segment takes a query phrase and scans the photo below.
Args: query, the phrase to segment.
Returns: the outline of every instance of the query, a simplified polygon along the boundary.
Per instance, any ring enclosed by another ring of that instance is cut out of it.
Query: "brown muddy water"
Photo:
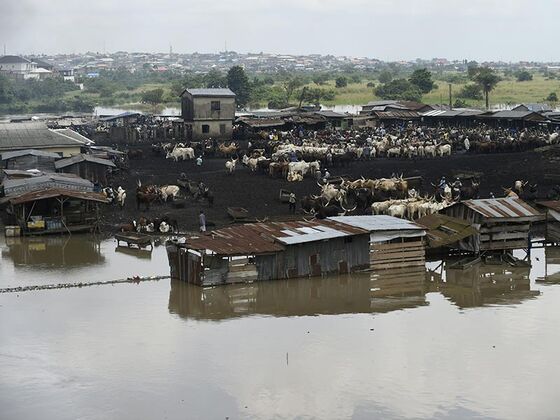
[[[547,273],[552,281],[560,270],[558,250],[533,250],[531,269],[484,265],[461,273],[430,262],[428,273],[386,273],[380,277],[367,274],[299,280],[278,281],[204,289],[168,280],[143,283],[0,294],[0,419],[276,419],[469,418],[530,419],[559,418],[560,366],[557,362],[560,343],[560,285],[534,282]],[[151,256],[116,252],[113,240],[98,241],[87,235],[68,238],[31,239],[8,242],[1,238],[0,287],[42,284],[110,280],[135,275],[159,275],[169,273],[164,248],[157,246]]]

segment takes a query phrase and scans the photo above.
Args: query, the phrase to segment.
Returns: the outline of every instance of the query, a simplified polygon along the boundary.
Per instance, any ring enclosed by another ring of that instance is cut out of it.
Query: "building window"
[[[210,131],[210,126],[206,124],[203,124],[202,127],[202,133],[204,134],[208,134]]]
[[[220,106],[220,101],[211,101],[211,111],[220,111],[221,107]]]
[[[220,133],[221,135],[225,135],[226,133],[226,124],[220,124],[219,130],[220,128]]]

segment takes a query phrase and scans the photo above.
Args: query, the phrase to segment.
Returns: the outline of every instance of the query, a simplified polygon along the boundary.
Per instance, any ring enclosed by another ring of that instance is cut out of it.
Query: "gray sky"
[[[372,57],[387,60],[442,57],[464,59],[517,61],[521,60],[560,61],[557,45],[560,1],[556,0],[336,0],[157,0],[0,0],[0,47],[6,43],[8,53],[63,53],[93,51],[134,51],[167,52],[171,43],[175,53],[223,51],[226,39],[228,49],[240,52],[311,53]]]

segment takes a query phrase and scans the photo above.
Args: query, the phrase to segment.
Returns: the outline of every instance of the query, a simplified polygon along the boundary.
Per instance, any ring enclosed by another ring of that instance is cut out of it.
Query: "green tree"
[[[546,101],[551,102],[556,102],[558,101],[558,97],[556,92],[552,92],[547,96]]]
[[[299,77],[293,76],[295,77],[290,77],[283,81],[282,86],[285,92],[286,105],[288,105],[293,94],[296,89],[304,85],[303,80],[302,81]]]
[[[375,94],[382,99],[401,100],[417,101],[417,102],[421,101],[422,93],[418,87],[405,79],[396,79],[388,83],[378,86],[375,90]]]
[[[347,86],[348,82],[347,78],[343,76],[340,76],[335,79],[335,84],[336,88],[342,88]]]
[[[391,72],[386,70],[380,73],[378,79],[380,83],[384,84],[388,83],[393,80],[393,76]]]
[[[13,87],[11,81],[6,77],[0,74],[0,104],[10,104],[14,99],[14,94]]]
[[[162,103],[164,90],[160,88],[155,89],[142,92],[141,99],[142,103],[153,105],[154,107],[161,103]]]
[[[226,86],[227,84],[226,78],[224,76],[219,70],[215,69],[211,69],[204,77],[204,84],[206,88],[220,88]]]
[[[489,107],[489,93],[494,89],[501,79],[491,68],[487,67],[479,67],[472,71],[471,76],[472,80],[480,86],[485,96],[486,109],[490,108]]]
[[[251,90],[251,84],[242,66],[234,66],[229,69],[227,76],[227,84],[230,89],[236,94],[236,102],[239,107],[245,107],[250,100]]]
[[[409,79],[410,83],[415,86],[424,94],[428,93],[434,89],[435,85],[432,79],[432,74],[425,68],[421,69],[418,69],[414,71]]]
[[[482,89],[479,85],[475,83],[471,83],[464,86],[460,91],[457,96],[460,98],[478,100],[482,100],[483,98]]]
[[[521,70],[523,71],[517,71],[515,75],[518,82],[530,81],[533,80],[533,76],[530,72],[526,70]]]

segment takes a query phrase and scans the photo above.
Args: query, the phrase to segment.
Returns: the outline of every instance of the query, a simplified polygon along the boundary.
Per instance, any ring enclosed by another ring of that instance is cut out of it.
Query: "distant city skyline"
[[[172,44],[174,53],[216,53],[227,48],[241,53],[310,54],[376,58],[385,61],[406,61],[439,57],[451,60],[503,61],[507,62],[528,61],[553,62],[560,60],[556,47],[556,17],[560,15],[560,3],[550,0],[536,0],[529,3],[518,0],[427,0],[420,2],[409,0],[285,0],[281,1],[261,0],[206,2],[163,0],[154,3],[147,0],[99,0],[95,2],[60,0],[49,2],[36,0],[3,3],[0,18],[0,53],[5,45],[7,54],[41,54],[131,51],[166,53]]]

